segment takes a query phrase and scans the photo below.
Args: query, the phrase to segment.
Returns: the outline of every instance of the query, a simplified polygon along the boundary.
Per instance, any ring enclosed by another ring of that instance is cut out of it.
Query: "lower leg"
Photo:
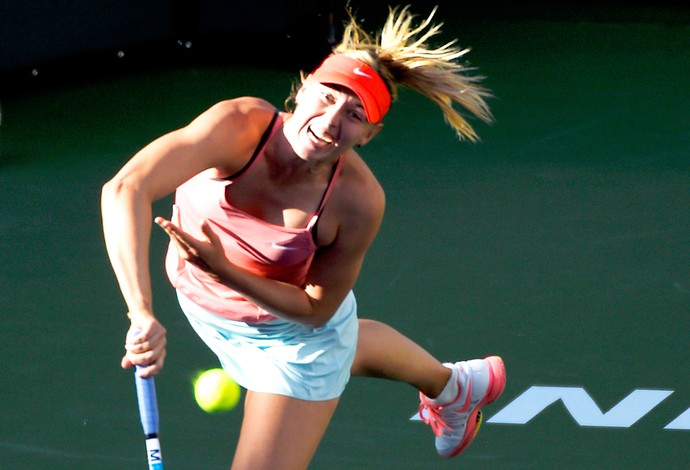
[[[278,468],[282,470],[306,470],[323,436],[338,403],[338,399],[323,401],[306,401],[279,395],[247,391],[243,422],[231,470],[272,470]]]
[[[436,436],[435,443],[438,454],[444,457],[452,457],[463,451],[473,440],[481,423],[481,407],[494,401],[499,397],[505,387],[505,372],[503,361],[497,356],[484,359],[456,363],[449,367],[444,366],[423,348],[384,323],[368,320],[360,320],[360,330],[355,358],[352,368],[353,375],[385,378],[409,383],[422,392],[420,414],[423,421],[431,426]]]
[[[359,336],[356,354],[351,373],[358,376],[379,377],[408,383],[430,398],[437,397],[445,387],[451,375],[451,370],[443,365],[426,350],[388,325],[374,320],[359,319]]]

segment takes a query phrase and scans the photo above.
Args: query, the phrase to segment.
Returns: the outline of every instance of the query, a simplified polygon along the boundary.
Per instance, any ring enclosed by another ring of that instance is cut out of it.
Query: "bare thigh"
[[[232,465],[232,470],[272,470],[276,469],[287,470],[302,470],[306,469],[322,438],[338,403],[338,399],[323,401],[307,401],[280,395],[248,391],[245,400],[244,416],[239,439]]]

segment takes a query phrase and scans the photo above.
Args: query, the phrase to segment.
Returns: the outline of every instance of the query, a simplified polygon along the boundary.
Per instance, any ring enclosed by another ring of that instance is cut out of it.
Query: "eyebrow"
[[[345,93],[350,96],[356,100],[355,106],[363,110],[364,110],[364,106],[361,100],[354,91],[345,86],[337,84],[316,82],[326,88],[340,92]]]

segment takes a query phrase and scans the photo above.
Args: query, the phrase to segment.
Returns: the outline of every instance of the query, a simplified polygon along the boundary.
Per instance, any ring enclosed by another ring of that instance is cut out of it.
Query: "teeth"
[[[329,144],[333,143],[333,139],[330,136],[326,135],[320,135],[315,132],[311,127],[310,130],[311,134],[319,140]]]

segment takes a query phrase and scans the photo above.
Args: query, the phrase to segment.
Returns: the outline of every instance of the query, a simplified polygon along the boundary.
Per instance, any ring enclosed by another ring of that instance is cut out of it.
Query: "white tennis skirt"
[[[329,400],[340,396],[349,380],[351,367],[356,351],[358,331],[357,308],[355,294],[351,291],[328,323],[321,327],[314,328],[283,320],[275,320],[267,323],[251,324],[227,319],[201,308],[178,291],[178,301],[189,322],[199,336],[218,357],[223,368],[240,386],[252,391],[278,394],[311,401]]]

